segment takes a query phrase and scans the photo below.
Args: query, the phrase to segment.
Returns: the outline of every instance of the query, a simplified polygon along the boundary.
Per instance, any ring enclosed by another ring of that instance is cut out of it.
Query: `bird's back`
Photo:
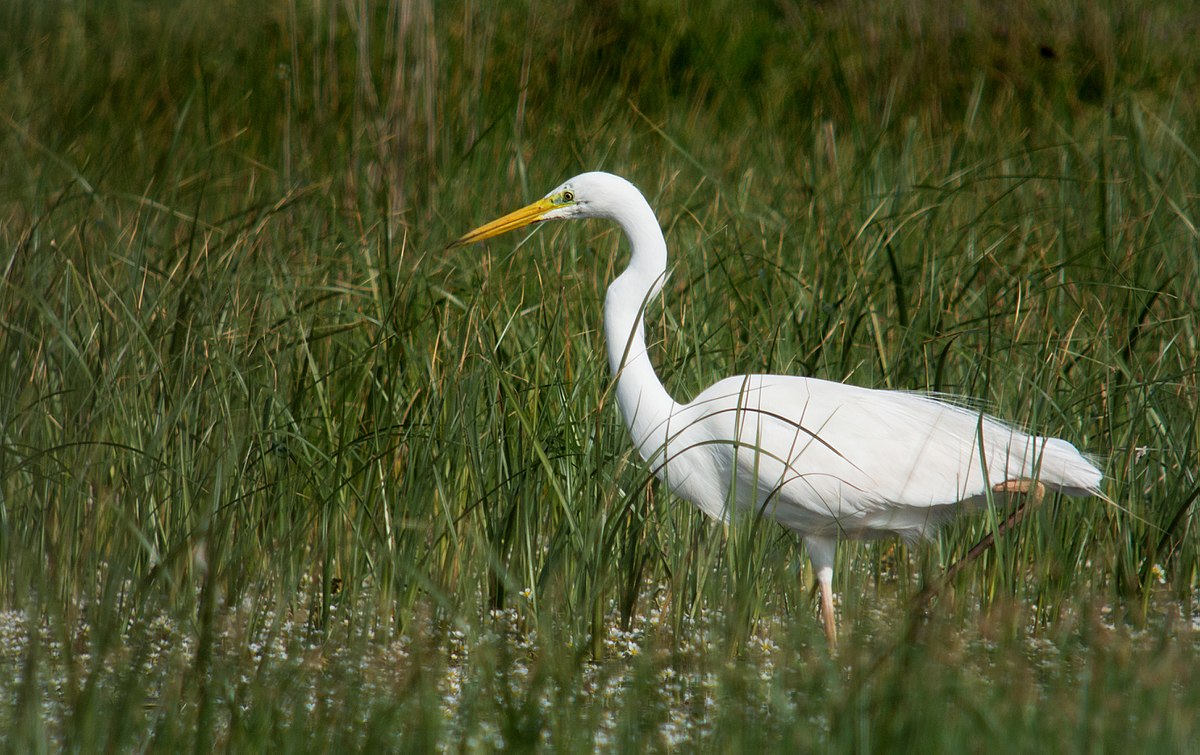
[[[806,534],[844,533],[862,537],[896,534],[909,538],[930,534],[934,526],[965,504],[984,501],[990,487],[1007,480],[1036,479],[1049,488],[1076,495],[1098,493],[1102,473],[1069,443],[1060,439],[1030,436],[984,414],[918,394],[875,390],[810,378],[756,375],[724,379],[703,392],[670,419],[663,475],[672,488],[714,516],[727,516],[727,501],[734,499],[742,506],[756,505],[778,521]]]

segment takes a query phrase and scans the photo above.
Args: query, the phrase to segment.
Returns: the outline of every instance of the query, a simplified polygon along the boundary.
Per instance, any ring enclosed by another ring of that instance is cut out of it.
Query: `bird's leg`
[[[825,634],[831,651],[836,650],[837,635],[836,618],[833,602],[832,582],[836,551],[836,538],[808,535],[804,540],[808,553],[816,574],[816,588],[820,591],[821,603],[821,611]]]
[[[821,610],[827,642],[831,651],[836,650],[837,642],[837,636],[836,617],[834,611],[831,577],[832,579],[831,569],[829,574],[825,575],[819,573],[817,580],[821,595]]]
[[[943,578],[943,583],[948,583],[968,564],[975,560],[994,543],[996,534],[1001,534],[1015,527],[1023,518],[1029,509],[1040,504],[1045,494],[1045,488],[1039,481],[1026,479],[1004,481],[993,486],[992,491],[996,493],[1016,493],[1023,494],[1022,500],[1015,511],[997,526],[994,532],[989,532],[961,558],[948,567]]]
[[[831,579],[832,574],[830,569],[828,578],[823,578],[819,572],[810,590],[810,600],[820,594],[820,609],[827,641],[831,650],[836,650],[837,638],[836,615],[834,609]]]
[[[1004,481],[993,486],[992,493],[1017,493],[1025,495],[1015,511],[998,524],[994,532],[989,532],[983,537],[962,557],[949,566],[940,580],[929,583],[916,598],[915,605],[922,606],[946,587],[961,570],[994,544],[995,535],[1003,533],[1015,527],[1023,518],[1029,508],[1038,506],[1045,496],[1045,488],[1039,481],[1026,479]]]

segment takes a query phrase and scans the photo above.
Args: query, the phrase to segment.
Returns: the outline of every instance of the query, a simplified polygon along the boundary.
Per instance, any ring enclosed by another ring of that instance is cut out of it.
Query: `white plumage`
[[[615,220],[627,234],[632,252],[629,267],[608,287],[604,314],[607,348],[621,414],[639,451],[670,489],[716,519],[729,519],[731,505],[759,510],[802,536],[817,575],[827,633],[834,638],[831,583],[837,539],[898,535],[910,542],[929,535],[950,515],[985,501],[989,491],[1003,489],[1003,483],[1035,481],[1069,495],[1099,494],[1102,473],[1066,440],[1030,436],[984,414],[919,394],[870,389],[806,377],[753,375],[723,379],[683,405],[674,402],[658,379],[645,348],[643,311],[661,290],[667,263],[666,243],[652,210],[637,188],[618,176],[593,171],[572,178],[535,203],[470,232],[454,244],[467,244],[543,220],[596,217]]]

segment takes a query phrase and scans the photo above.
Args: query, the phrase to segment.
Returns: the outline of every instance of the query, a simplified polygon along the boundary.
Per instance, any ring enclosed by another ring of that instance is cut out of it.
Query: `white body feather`
[[[908,540],[931,535],[935,526],[964,505],[984,502],[988,489],[1007,480],[1033,479],[1068,494],[1098,493],[1101,473],[1067,441],[1029,436],[990,417],[917,394],[875,390],[803,377],[755,375],[722,380],[664,418],[665,442],[662,451],[649,457],[671,489],[715,518],[728,518],[728,502],[757,509],[803,535],[869,538],[896,534]]]

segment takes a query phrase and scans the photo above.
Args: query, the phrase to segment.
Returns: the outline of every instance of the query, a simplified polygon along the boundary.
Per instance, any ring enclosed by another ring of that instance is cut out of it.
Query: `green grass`
[[[10,2],[0,14],[0,743],[12,751],[129,750],[529,749],[1188,750],[1197,739],[1198,565],[1200,186],[1197,14],[1189,4],[966,3],[717,3],[680,13],[674,3],[305,3]],[[680,400],[728,374],[765,370],[965,396],[1024,426],[1068,439],[1099,457],[1111,500],[1050,500],[923,613],[911,607],[921,588],[989,528],[989,515],[965,518],[919,549],[887,541],[844,545],[837,574],[844,644],[831,659],[806,587],[809,571],[794,537],[765,521],[722,528],[659,488],[632,450],[613,403],[600,328],[603,290],[625,261],[619,231],[598,221],[446,252],[448,240],[590,168],[625,174],[645,191],[667,232],[673,272],[648,331],[661,377]]]

